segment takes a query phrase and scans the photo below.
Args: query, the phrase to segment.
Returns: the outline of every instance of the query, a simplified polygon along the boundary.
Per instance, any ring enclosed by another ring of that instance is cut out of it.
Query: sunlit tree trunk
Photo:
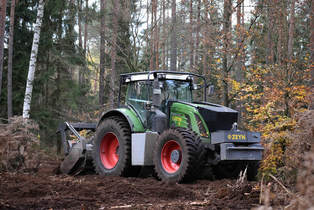
[[[13,116],[12,105],[12,67],[13,51],[13,47],[14,29],[14,24],[15,8],[16,0],[12,0],[11,2],[10,19],[9,41],[8,52],[8,66],[7,85],[7,109],[8,119],[12,117]]]
[[[105,22],[105,14],[106,4],[106,0],[100,0],[101,10],[101,21],[100,40],[100,62],[99,81],[99,104],[104,104],[104,81],[105,63],[105,27],[106,29]]]
[[[23,116],[24,120],[29,118],[29,114],[31,102],[33,86],[34,78],[36,67],[37,56],[38,52],[38,48],[40,37],[40,32],[41,26],[44,10],[44,0],[40,0],[39,3],[37,15],[36,25],[34,29],[34,35],[33,39],[32,48],[30,59],[28,75],[27,80],[25,95],[24,99],[23,112]]]
[[[176,35],[177,37],[176,22],[176,0],[172,0],[171,11],[171,39],[170,43],[171,47],[170,64],[170,70],[172,71],[176,71],[177,69],[177,42]]]
[[[4,40],[5,28],[6,10],[7,2],[6,0],[2,0],[0,6],[1,4],[0,11],[0,98],[1,100],[2,85],[3,69],[4,51]]]

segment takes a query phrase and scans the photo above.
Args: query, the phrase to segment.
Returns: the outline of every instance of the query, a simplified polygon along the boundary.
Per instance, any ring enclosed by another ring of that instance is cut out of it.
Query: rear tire
[[[97,128],[95,137],[94,141],[93,154],[93,164],[97,173],[101,175],[126,176],[130,176],[134,175],[134,169],[131,165],[131,133],[128,122],[118,117],[110,117],[101,122],[101,123]]]
[[[192,131],[181,128],[167,130],[161,134],[156,143],[153,156],[155,171],[158,177],[163,181],[167,183],[176,183],[180,182],[193,181],[197,176],[199,172],[199,168],[200,164],[199,156],[202,146],[200,138]]]

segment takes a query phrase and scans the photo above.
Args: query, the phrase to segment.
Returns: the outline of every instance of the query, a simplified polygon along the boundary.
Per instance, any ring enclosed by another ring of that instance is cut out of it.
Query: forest
[[[314,206],[314,167],[314,7],[314,0],[117,0],[1,0],[0,7],[0,129],[0,163],[5,146],[1,142],[15,132],[22,132],[26,129],[34,130],[20,121],[28,119],[36,124],[36,135],[28,137],[39,141],[39,150],[54,157],[47,157],[45,164],[53,162],[53,158],[60,160],[60,146],[59,137],[56,133],[59,124],[64,121],[79,122],[96,122],[102,112],[118,105],[119,75],[125,73],[161,70],[193,73],[203,75],[209,84],[214,86],[214,93],[208,101],[226,106],[239,111],[239,119],[238,124],[241,129],[260,132],[262,136],[262,143],[265,148],[264,156],[259,169],[259,182],[246,184],[250,191],[246,192],[243,188],[219,190],[219,195],[210,194],[215,199],[228,196],[226,208],[233,208],[232,203],[243,199],[229,194],[238,192],[252,193],[234,208],[244,209],[256,208],[258,203],[267,208],[271,206],[291,206],[295,209],[306,209]],[[168,194],[178,204],[159,206],[157,208],[215,208],[212,204],[197,193],[207,193],[208,189],[196,190],[205,183],[201,182],[193,187],[185,186],[165,187]],[[9,209],[38,208],[88,208],[102,208],[100,204],[92,204],[91,200],[73,202],[78,195],[73,195],[72,205],[67,206],[59,200],[55,204],[42,202],[39,207],[30,200],[23,206],[14,206],[11,197],[4,197],[5,192],[0,189],[0,208]],[[163,188],[160,184],[135,180],[147,191],[156,196],[154,201],[148,200],[153,205],[157,203]],[[139,204],[133,205],[112,198],[116,208],[155,208]],[[78,188],[75,178],[59,177],[60,185],[65,182]],[[185,203],[173,192],[180,191],[181,187],[189,194],[179,194],[184,198],[193,200]],[[83,189],[97,186],[103,182],[98,177],[95,183],[89,182]],[[0,174],[2,181],[14,182],[9,175],[1,174],[1,163]],[[22,191],[32,197],[41,194],[30,190]],[[137,194],[136,201],[140,200],[141,187],[132,192]],[[214,182],[213,188],[224,185],[224,181]],[[149,188],[150,184],[159,186],[156,192]],[[224,201],[215,204],[216,209],[222,208]],[[33,176],[33,181],[28,181],[29,186],[37,181]],[[227,185],[234,185],[233,181],[227,180]],[[165,198],[165,203],[172,202],[170,198]],[[17,179],[26,180],[23,174]],[[0,184],[6,190],[9,186]],[[109,178],[105,181],[109,183],[113,180]],[[48,175],[44,170],[42,177]],[[193,198],[199,202],[195,204]],[[251,202],[248,206],[244,202]]]

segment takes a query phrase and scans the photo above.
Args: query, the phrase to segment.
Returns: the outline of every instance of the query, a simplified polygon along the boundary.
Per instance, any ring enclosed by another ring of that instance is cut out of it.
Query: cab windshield
[[[172,80],[165,80],[159,82],[161,91],[161,100],[175,100],[187,102],[192,102],[192,98],[191,83],[186,81]],[[132,105],[137,108],[141,109],[145,108],[144,106],[146,102],[152,101],[152,82],[147,83],[147,81],[139,81],[130,83],[129,84],[127,92],[126,102]]]
[[[160,82],[161,86],[161,100],[175,100],[187,102],[192,102],[192,95],[191,86],[190,82],[185,81],[173,80],[166,80]]]
[[[131,82],[128,84],[127,93],[125,101],[127,105],[131,105],[138,113],[142,119],[143,122],[145,123],[147,119],[147,105],[152,103],[153,90],[152,85],[153,81],[137,81],[135,82]],[[159,82],[161,93],[161,110],[165,111],[168,101],[173,100],[177,101],[192,102],[192,92],[191,83],[187,81],[173,80],[163,80]]]

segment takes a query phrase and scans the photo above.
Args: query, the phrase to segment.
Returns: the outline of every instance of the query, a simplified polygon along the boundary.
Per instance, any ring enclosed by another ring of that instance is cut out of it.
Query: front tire
[[[132,170],[131,169],[131,134],[130,129],[128,123],[124,120],[118,117],[111,117],[104,120],[97,128],[95,137],[94,141],[93,154],[93,162],[95,169],[96,173],[103,175],[124,176],[128,176]]]
[[[181,128],[167,130],[161,134],[156,143],[153,156],[154,164],[156,173],[159,178],[163,181],[167,183],[176,183],[188,181],[192,181],[196,178],[199,171],[200,162],[199,157],[200,151],[202,147],[201,141],[199,137],[193,132],[189,130]]]

